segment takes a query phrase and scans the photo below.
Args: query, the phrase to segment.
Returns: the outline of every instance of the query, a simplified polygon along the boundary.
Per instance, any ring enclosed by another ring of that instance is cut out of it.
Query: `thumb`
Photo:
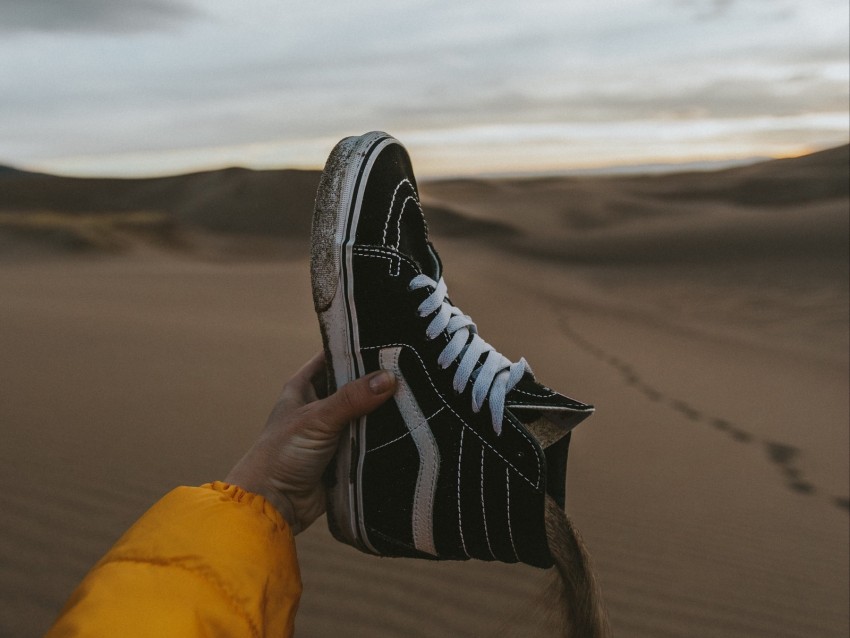
[[[387,400],[395,392],[396,382],[395,377],[390,371],[380,370],[345,384],[334,393],[326,398],[314,403],[315,417],[324,424],[333,428],[338,432],[351,421],[374,410]]]

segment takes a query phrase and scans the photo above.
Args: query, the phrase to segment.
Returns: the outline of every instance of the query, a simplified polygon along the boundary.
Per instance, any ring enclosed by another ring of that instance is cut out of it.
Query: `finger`
[[[329,373],[326,365],[318,369],[318,371],[311,377],[310,382],[313,388],[316,399],[322,399],[327,397],[329,392],[329,381],[328,377]]]
[[[371,412],[387,400],[394,393],[396,382],[395,377],[390,371],[380,370],[344,385],[333,394],[313,404],[313,413],[316,419],[331,430],[330,434],[338,433],[351,421]]]
[[[301,367],[285,385],[280,395],[278,402],[290,409],[301,406],[318,398],[312,380],[319,375],[326,374],[324,352],[320,351]]]

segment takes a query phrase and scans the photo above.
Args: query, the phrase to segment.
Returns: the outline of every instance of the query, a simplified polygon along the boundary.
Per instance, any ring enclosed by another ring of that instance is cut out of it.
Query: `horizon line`
[[[510,169],[491,171],[463,172],[432,175],[425,174],[418,179],[422,182],[448,181],[462,179],[512,179],[558,177],[591,177],[672,174],[683,172],[712,172],[777,160],[798,158],[850,145],[850,140],[839,144],[811,147],[800,153],[789,153],[770,155],[753,155],[745,157],[730,157],[723,159],[697,159],[677,161],[657,161],[617,163],[547,169]],[[213,164],[169,172],[140,172],[136,174],[81,172],[58,170],[45,170],[36,162],[31,165],[0,161],[0,171],[7,170],[25,173],[77,179],[137,180],[157,179],[223,171],[237,169],[257,172],[272,171],[289,171],[322,172],[322,166],[293,164],[276,166],[252,166],[248,164],[230,163]]]

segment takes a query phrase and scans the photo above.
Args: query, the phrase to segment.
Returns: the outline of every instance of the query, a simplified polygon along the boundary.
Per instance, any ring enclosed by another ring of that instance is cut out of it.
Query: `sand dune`
[[[452,209],[459,216],[497,222],[514,233],[502,232],[500,247],[519,249],[534,257],[547,256],[570,262],[629,263],[748,259],[763,253],[790,257],[815,251],[819,259],[824,251],[841,258],[847,253],[843,240],[847,226],[846,203],[848,196],[848,145],[801,158],[774,161],[711,173],[695,173],[642,177],[551,178],[516,180],[456,180],[424,184],[423,198],[427,206]]]
[[[541,380],[596,404],[599,412],[576,431],[569,470],[568,506],[594,554],[617,636],[845,637],[850,629],[848,557],[848,197],[835,176],[848,170],[845,150],[717,173],[645,178],[597,178],[426,183],[423,192],[453,300],[476,319],[482,334],[511,358],[526,357]],[[116,212],[107,195],[87,195],[81,182],[73,184],[88,201],[52,214],[87,216],[145,210],[176,217],[169,228],[187,244],[160,244],[126,228],[120,254],[97,251],[73,256],[35,232],[27,249],[8,257],[26,241],[7,230],[0,269],[0,479],[0,635],[40,636],[80,577],[145,508],[170,487],[220,478],[256,435],[283,380],[321,344],[311,305],[303,219],[281,220],[266,239],[191,226],[189,209],[200,217],[216,191],[229,206],[259,212],[277,196],[272,172],[262,207],[251,183],[257,174],[238,171],[123,185],[126,206]],[[332,540],[321,520],[297,540],[306,588],[296,627],[300,636],[547,636],[550,628],[540,619],[548,573],[530,568],[480,563],[443,564],[370,558]],[[781,205],[754,191],[776,177],[801,183]],[[310,198],[305,191],[279,209],[309,212]],[[23,194],[14,204],[0,204],[0,212],[26,215]],[[31,210],[45,216],[51,208],[33,195]],[[266,258],[274,245],[287,260]]]
[[[850,146],[844,146],[799,158],[772,161],[722,171],[639,177],[591,177],[520,179],[466,179],[423,183],[423,199],[433,231],[443,236],[475,238],[506,249],[573,262],[638,262],[697,261],[744,258],[781,251],[788,257],[824,251],[843,259],[847,219],[844,203],[848,196],[847,170]],[[252,236],[282,237],[299,246],[308,237],[311,210],[319,175],[317,171],[230,169],[151,179],[85,179],[36,174],[10,169],[0,172],[0,237],[12,232],[46,244],[75,249],[126,249],[128,235],[183,250],[195,245],[206,246],[211,243],[197,238],[217,237],[220,245],[235,245]],[[56,220],[54,225],[32,222],[37,217]]]
[[[69,213],[116,213],[138,211],[152,211],[169,214],[180,224],[222,232],[245,233],[264,233],[305,236],[309,233],[310,218],[295,214],[281,214],[285,202],[289,211],[308,210],[312,207],[319,176],[317,171],[282,170],[278,171],[254,171],[237,167],[223,170],[168,177],[143,179],[105,179],[75,178],[17,172],[0,175],[2,186],[0,210],[16,212],[45,211]]]

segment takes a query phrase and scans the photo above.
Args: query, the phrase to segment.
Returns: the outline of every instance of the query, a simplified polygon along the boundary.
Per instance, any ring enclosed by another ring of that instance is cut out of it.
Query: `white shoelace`
[[[434,290],[418,307],[419,316],[426,317],[436,312],[426,331],[427,339],[432,340],[445,331],[452,338],[438,357],[438,364],[444,369],[450,366],[457,358],[461,357],[453,382],[453,388],[459,393],[463,392],[472,377],[480,357],[486,353],[486,359],[475,377],[472,390],[472,408],[477,414],[489,396],[489,401],[493,428],[497,435],[501,435],[505,398],[530,368],[523,357],[515,364],[498,352],[478,335],[476,325],[469,316],[465,315],[447,300],[447,286],[442,278],[437,282],[425,275],[418,275],[412,279],[409,285],[410,291],[430,287]]]

